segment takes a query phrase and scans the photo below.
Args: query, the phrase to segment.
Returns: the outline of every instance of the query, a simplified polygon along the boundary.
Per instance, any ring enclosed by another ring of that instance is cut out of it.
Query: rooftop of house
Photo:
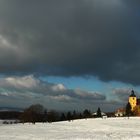
[[[125,108],[118,108],[116,111],[116,113],[119,112],[125,112]]]

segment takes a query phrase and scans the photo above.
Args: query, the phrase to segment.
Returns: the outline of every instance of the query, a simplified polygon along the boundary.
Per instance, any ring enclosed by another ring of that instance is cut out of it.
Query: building
[[[140,116],[140,98],[137,98],[134,92],[134,89],[133,91],[132,89],[131,94],[129,97],[129,102],[131,106],[131,110],[133,114],[133,115],[138,116]]]
[[[106,113],[102,112],[101,111],[101,115],[103,118],[107,117]],[[92,116],[96,118],[97,116],[97,112],[93,113],[92,112]]]
[[[131,110],[133,113],[135,106],[136,108],[137,102],[138,101],[140,100],[139,98],[138,100],[135,94],[133,89],[131,92],[131,95],[129,97],[129,102],[131,106]]]
[[[125,114],[125,109],[124,108],[121,108],[117,109],[115,113],[115,117],[121,117],[125,116],[126,112]]]
[[[134,116],[140,116],[140,98],[137,98],[135,94],[134,90],[132,90],[128,100],[129,104],[130,102],[131,107],[131,111]],[[116,117],[120,117],[125,116],[126,112],[126,109],[124,108],[119,108],[119,110],[118,108],[114,114]]]

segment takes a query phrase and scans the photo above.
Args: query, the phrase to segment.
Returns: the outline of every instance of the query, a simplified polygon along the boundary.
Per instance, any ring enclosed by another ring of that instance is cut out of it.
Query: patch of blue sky
[[[86,77],[58,77],[52,76],[48,76],[46,77],[42,77],[40,78],[44,81],[46,81],[57,84],[60,83],[64,84],[67,88],[72,89],[79,89],[89,91],[97,91],[101,92],[104,91],[107,86],[107,84],[106,83],[99,80],[98,78],[92,77],[84,78]]]
[[[114,97],[112,93],[113,91],[113,89],[120,88],[127,88],[131,90],[132,89],[136,90],[138,93],[140,90],[140,86],[134,86],[130,84],[128,84],[121,82],[116,81],[104,82],[100,80],[96,77],[87,77],[89,78],[85,77],[67,77],[51,76],[47,76],[45,77],[40,77],[40,79],[44,80],[42,81],[46,81],[48,82],[57,84],[61,83],[62,84],[69,89],[79,89],[89,91],[99,92],[106,95],[107,99],[113,99],[113,97]]]

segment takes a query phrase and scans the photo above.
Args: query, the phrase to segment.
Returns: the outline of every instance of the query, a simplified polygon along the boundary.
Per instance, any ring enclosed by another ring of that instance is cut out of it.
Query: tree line
[[[42,105],[38,104],[34,105],[32,105],[26,109],[24,111],[19,117],[20,121],[23,123],[30,122],[34,124],[37,122],[43,122],[43,123],[47,122],[52,123],[50,122],[63,121],[72,121],[76,119],[84,119],[91,118],[93,117],[91,112],[89,111],[91,110],[85,109],[82,113],[80,112],[76,112],[75,110],[73,111],[64,112],[50,111],[46,110]],[[95,117],[102,117],[100,108],[98,108],[97,111],[97,116]]]

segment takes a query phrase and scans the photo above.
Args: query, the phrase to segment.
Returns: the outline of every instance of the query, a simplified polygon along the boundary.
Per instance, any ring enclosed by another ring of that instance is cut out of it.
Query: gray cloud
[[[62,84],[54,84],[46,82],[44,82],[36,78],[32,75],[28,75],[28,76],[19,77],[15,76],[16,77],[11,77],[1,78],[0,81],[0,106],[4,106],[21,107],[26,107],[32,104],[38,103],[42,104],[47,107],[55,109],[71,109],[75,107],[79,109],[82,103],[85,109],[89,103],[93,102],[94,106],[94,102],[98,102],[98,106],[100,102],[105,101],[106,97],[100,93],[94,92],[83,91],[79,89],[71,90],[73,89],[68,89]]]
[[[14,0],[9,2],[8,0],[1,0],[0,5],[0,72],[4,74],[29,74],[33,73],[38,74],[56,75],[63,76],[80,76],[91,75],[99,77],[99,79],[106,81],[115,80],[139,85],[140,77],[139,75],[140,67],[139,61],[140,57],[140,39],[139,41],[140,33],[139,27],[140,23],[139,17],[140,15],[139,7],[136,0],[132,1],[114,0],[89,0],[73,1],[75,0],[67,1],[52,1],[52,2],[44,0],[40,1],[22,1]]]
[[[131,94],[131,90],[127,88],[115,88],[117,89],[113,89],[113,93],[119,100],[127,102],[130,95]]]
[[[131,95],[131,90],[133,89],[125,88],[117,88],[113,89],[112,93],[113,91],[113,96],[114,94],[116,98],[117,97],[120,101],[127,102],[130,95]],[[136,92],[135,90],[135,94],[138,98],[140,95],[137,91]]]

